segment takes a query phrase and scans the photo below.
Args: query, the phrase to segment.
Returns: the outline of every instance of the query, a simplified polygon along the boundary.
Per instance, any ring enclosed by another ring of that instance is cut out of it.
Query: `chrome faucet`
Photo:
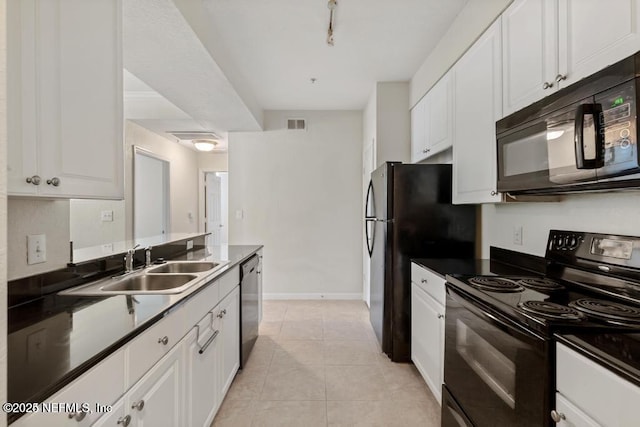
[[[125,274],[129,273],[133,271],[133,268],[134,258],[136,250],[140,245],[138,244],[132,248],[128,250],[126,254],[124,259],[125,265]]]
[[[146,248],[145,249],[145,267],[150,267],[152,264],[151,253],[152,247],[150,246]]]

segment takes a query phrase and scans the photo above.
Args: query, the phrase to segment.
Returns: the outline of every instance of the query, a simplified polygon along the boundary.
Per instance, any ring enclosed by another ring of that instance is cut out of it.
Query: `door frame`
[[[141,155],[155,159],[164,162],[163,172],[164,178],[163,186],[165,197],[164,203],[165,219],[165,235],[170,234],[171,224],[171,200],[170,182],[171,166],[170,159],[163,156],[159,155],[148,149],[134,144],[133,149],[132,174],[132,223],[132,237],[134,241],[137,240],[136,235],[136,223],[135,219],[136,199],[135,189],[136,175],[136,155]]]
[[[225,173],[229,174],[228,170],[220,170],[209,168],[199,168],[198,175],[198,233],[206,233],[206,217],[205,194],[205,182],[207,173]],[[227,228],[229,228],[229,218],[227,218]],[[227,236],[229,241],[229,229],[227,229]],[[227,195],[228,197],[228,190]]]

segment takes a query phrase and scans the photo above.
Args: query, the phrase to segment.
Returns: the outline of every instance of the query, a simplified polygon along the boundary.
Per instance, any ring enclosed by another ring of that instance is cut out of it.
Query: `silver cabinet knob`
[[[127,416],[122,417],[117,420],[117,424],[120,425],[122,425],[124,427],[128,427],[131,421],[131,416],[129,415],[125,415]]]
[[[554,422],[557,423],[561,422],[561,421],[566,419],[565,415],[562,413],[555,411],[557,410],[552,410],[551,413],[551,417]]]
[[[34,175],[34,176],[26,178],[26,182],[30,184],[37,185],[35,186],[40,185],[41,181],[41,180],[40,176],[36,175]]]
[[[158,343],[160,343],[164,345],[167,345],[169,341],[168,336],[164,336],[164,337],[158,339]]]
[[[566,80],[567,76],[567,75],[558,74],[556,77],[556,82],[560,83],[561,81]]]
[[[46,182],[48,185],[52,185],[55,187],[59,186],[61,181],[60,180],[59,178],[55,177],[53,177],[53,178],[46,181]]]
[[[496,196],[498,193],[495,191],[491,191],[491,196]]]
[[[69,413],[68,416],[69,419],[73,419],[78,422],[82,421],[85,418],[87,414],[86,412],[71,412],[73,413]]]
[[[428,283],[428,280],[423,278],[422,280],[421,278],[421,283],[426,284]]]
[[[444,315],[443,314],[439,314],[437,315],[438,319],[440,319],[444,318]]]
[[[544,82],[543,87],[544,91],[545,90],[553,87],[554,84],[551,82]]]
[[[422,152],[426,154],[430,152],[432,150],[428,149],[423,149]]]
[[[143,399],[140,400],[133,403],[132,403],[131,407],[132,409],[136,409],[139,411],[141,411],[144,407],[145,403]]]

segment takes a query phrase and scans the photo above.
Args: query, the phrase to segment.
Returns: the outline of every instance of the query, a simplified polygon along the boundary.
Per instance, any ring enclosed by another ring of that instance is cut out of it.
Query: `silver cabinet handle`
[[[428,149],[423,149],[422,152],[425,153],[425,154],[430,152],[432,150]]]
[[[167,345],[169,341],[168,336],[164,336],[164,337],[158,339],[158,343],[160,343],[164,345]]]
[[[134,402],[131,406],[132,409],[136,409],[139,411],[140,411],[144,408],[145,404],[144,400],[142,398],[141,400]]]
[[[218,330],[217,329],[214,333],[205,343],[199,350],[198,352],[199,354],[203,354],[209,346],[215,339],[219,334],[220,331]]]
[[[36,175],[34,175],[34,176],[26,178],[26,182],[30,184],[37,185],[35,186],[40,185],[41,181],[41,180],[40,176]]]
[[[68,414],[68,418],[76,420],[78,422],[82,421],[86,416],[88,414],[85,412],[73,412]]]
[[[544,82],[543,87],[544,90],[548,89],[553,87],[553,82]]]
[[[554,422],[557,423],[561,422],[561,421],[566,419],[565,415],[562,413],[555,411],[557,410],[552,410],[551,413],[551,417]]]
[[[560,83],[561,81],[566,80],[567,76],[567,75],[558,74],[556,77],[556,82]]]
[[[52,185],[55,187],[59,186],[61,181],[60,180],[59,178],[55,177],[53,177],[53,178],[46,181],[46,182],[48,185]]]
[[[125,415],[127,416],[122,417],[117,420],[117,424],[120,425],[122,425],[124,427],[128,427],[131,421],[131,416],[129,415]]]
[[[428,283],[428,280],[423,278],[422,280],[421,278],[421,283],[425,283],[424,284]]]
[[[496,196],[498,193],[495,191],[491,191],[491,196]]]
[[[444,318],[444,315],[443,314],[439,314],[437,315],[438,319],[440,319]]]
[[[222,309],[224,310],[221,310],[217,316],[219,318],[223,318],[227,313],[226,309]]]

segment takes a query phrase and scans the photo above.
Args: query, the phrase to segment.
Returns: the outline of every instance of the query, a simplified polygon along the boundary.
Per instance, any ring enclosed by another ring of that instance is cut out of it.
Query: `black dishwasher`
[[[241,331],[240,354],[240,366],[241,370],[245,366],[251,351],[258,337],[259,313],[259,300],[258,273],[259,259],[258,255],[255,255],[241,265],[240,300],[240,321]]]

